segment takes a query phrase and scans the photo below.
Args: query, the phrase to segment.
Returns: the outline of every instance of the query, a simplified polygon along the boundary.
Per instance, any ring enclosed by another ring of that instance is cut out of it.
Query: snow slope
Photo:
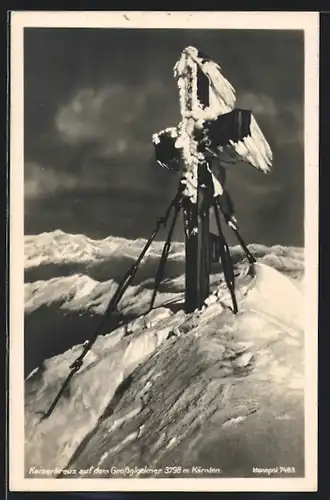
[[[131,476],[143,476],[142,466],[161,469],[160,477],[167,477],[166,467],[176,465],[186,468],[185,475],[197,475],[191,468],[197,465],[202,469],[211,466],[222,470],[212,474],[229,477],[252,476],[252,467],[293,466],[297,475],[302,477],[304,468],[303,411],[303,366],[302,289],[304,266],[303,249],[250,245],[250,249],[258,259],[253,278],[247,273],[248,265],[239,247],[232,248],[237,274],[237,288],[240,310],[236,317],[231,313],[229,296],[224,284],[220,265],[215,266],[212,281],[213,293],[202,311],[187,315],[182,311],[184,282],[184,250],[181,242],[173,245],[166,271],[167,280],[163,283],[153,311],[145,315],[152,292],[153,279],[162,248],[161,242],[155,243],[143,263],[138,278],[123,297],[119,318],[115,318],[87,356],[83,367],[72,379],[69,391],[63,397],[49,419],[41,421],[39,412],[47,409],[67,374],[71,363],[81,352],[83,341],[91,335],[120,277],[142,250],[144,240],[132,241],[116,238],[94,241],[83,235],[71,235],[57,231],[26,237],[25,331],[26,373],[39,366],[25,381],[25,468],[28,477],[68,477],[63,469],[70,469],[70,477],[95,477],[115,477],[112,468],[131,467]]]

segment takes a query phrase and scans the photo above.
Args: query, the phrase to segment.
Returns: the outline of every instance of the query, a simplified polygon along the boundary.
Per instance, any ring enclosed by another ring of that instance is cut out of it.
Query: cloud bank
[[[268,244],[301,244],[303,240],[304,157],[303,152],[303,89],[304,67],[302,33],[253,30],[110,30],[32,29],[25,33],[25,224],[27,234],[59,229],[74,233],[78,231],[93,237],[120,236],[131,238],[148,236],[156,217],[162,213],[175,193],[178,178],[169,174],[156,165],[151,138],[153,133],[178,123],[180,119],[177,88],[172,73],[173,66],[183,48],[189,44],[199,47],[220,63],[226,76],[236,89],[237,105],[251,109],[273,150],[274,168],[271,175],[265,177],[249,166],[242,166],[228,170],[228,180],[237,210],[237,214],[248,240]]]

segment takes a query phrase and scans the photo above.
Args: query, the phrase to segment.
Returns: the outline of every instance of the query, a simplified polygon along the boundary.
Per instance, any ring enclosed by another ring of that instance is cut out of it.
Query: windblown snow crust
[[[152,477],[169,477],[165,467],[176,465],[186,468],[185,476],[207,475],[192,470],[193,466],[218,468],[217,477],[252,477],[252,466],[273,467],[279,463],[294,467],[294,475],[302,476],[304,472],[303,388],[304,384],[302,315],[304,306],[302,298],[304,262],[302,249],[276,246],[249,245],[258,260],[252,277],[240,247],[231,249],[236,265],[239,314],[234,316],[230,309],[230,299],[223,281],[221,265],[215,266],[212,278],[212,292],[202,311],[187,315],[183,312],[184,270],[184,249],[181,243],[174,243],[166,271],[167,279],[162,285],[154,310],[145,315],[153,288],[153,274],[159,261],[163,243],[157,241],[143,263],[140,276],[124,296],[120,309],[122,324],[114,322],[97,340],[80,371],[72,379],[69,392],[63,396],[53,414],[41,422],[39,412],[47,409],[69,371],[69,366],[81,352],[83,341],[89,337],[115,289],[121,271],[125,272],[139,254],[145,242],[113,238],[96,241],[81,235],[70,235],[57,231],[25,237],[25,261],[27,281],[25,285],[26,348],[36,363],[26,360],[31,372],[25,382],[25,468],[27,477],[66,477],[69,469],[71,478],[92,477],[128,477],[114,471],[130,467],[130,477],[150,477],[150,473],[143,472],[142,466],[161,470]],[[34,358],[31,343],[35,352],[40,348],[41,355]]]

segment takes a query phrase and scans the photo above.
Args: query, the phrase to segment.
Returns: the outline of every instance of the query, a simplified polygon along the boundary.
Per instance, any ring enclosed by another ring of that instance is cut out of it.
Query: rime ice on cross
[[[220,208],[228,225],[232,228],[248,256],[252,259],[242,238],[238,231],[237,222],[233,210],[233,204],[223,185],[225,177],[224,172],[221,178],[216,177],[212,169],[212,160],[218,160],[222,165],[244,161],[265,173],[269,173],[272,162],[272,152],[257,123],[250,110],[235,109],[235,89],[223,75],[220,66],[194,47],[190,46],[183,50],[180,58],[174,67],[174,76],[178,84],[181,121],[176,127],[169,127],[152,136],[158,163],[166,169],[181,171],[180,183],[184,202],[186,244],[186,300],[192,303],[187,309],[200,308],[209,293],[209,282],[210,264],[207,260],[212,252],[212,243],[223,249],[216,252],[216,258],[230,262],[229,250],[222,233],[219,219],[216,215],[218,229],[221,234],[216,238],[209,234],[209,210],[215,204]]]
[[[234,88],[222,74],[221,67],[195,48],[190,46],[183,50],[180,58],[174,67],[174,76],[178,85],[181,116],[181,121],[177,127],[169,127],[153,135],[153,141],[155,146],[159,145],[166,136],[175,139],[174,147],[178,150],[183,161],[182,170],[183,182],[187,181],[186,194],[196,203],[197,173],[198,163],[204,161],[208,154],[220,160],[229,153],[235,162],[244,160],[265,173],[269,173],[272,163],[272,152],[255,119],[250,111],[236,109],[236,117],[245,113],[247,120],[245,128],[241,130],[235,130],[235,116],[232,114],[233,122],[231,124],[229,114],[234,110],[236,97]],[[224,143],[219,136],[219,143],[211,145],[213,149],[206,146],[204,152],[198,150],[199,142],[196,136],[196,131],[201,131],[204,141],[212,125],[214,132],[219,128],[219,135],[223,132],[228,132]],[[215,191],[221,193],[222,189],[220,182],[212,175]],[[219,118],[226,114],[228,126],[226,131],[225,121]],[[166,165],[160,158],[159,162],[165,167]]]

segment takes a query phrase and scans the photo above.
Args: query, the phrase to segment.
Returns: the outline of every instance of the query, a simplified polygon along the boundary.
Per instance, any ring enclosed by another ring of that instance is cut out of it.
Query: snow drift
[[[27,377],[25,383],[25,469],[27,477],[66,477],[69,471],[71,477],[97,477],[114,477],[115,471],[127,466],[136,471],[132,476],[143,476],[142,466],[160,469],[160,477],[168,477],[166,467],[176,465],[186,468],[185,475],[197,475],[191,468],[198,465],[200,470],[215,467],[219,477],[252,477],[252,467],[273,467],[284,464],[293,468],[293,475],[304,476],[303,333],[302,321],[303,305],[302,286],[304,262],[302,249],[253,245],[249,247],[258,260],[253,278],[248,273],[248,264],[239,246],[232,249],[236,269],[239,315],[231,314],[229,295],[223,281],[221,266],[216,264],[212,278],[212,293],[202,311],[187,315],[182,311],[184,284],[184,249],[181,243],[173,244],[163,283],[153,311],[145,315],[152,292],[153,278],[163,244],[157,241],[144,261],[136,281],[124,295],[118,317],[97,340],[80,371],[73,378],[68,393],[64,395],[49,419],[41,421],[39,412],[47,410],[69,370],[69,366],[80,353],[83,341],[90,336],[118,282],[120,271],[125,271],[142,249],[144,240],[130,241],[113,237],[96,242],[83,235],[71,235],[57,231],[25,238],[25,262],[27,282],[25,286],[26,325],[25,330]]]

